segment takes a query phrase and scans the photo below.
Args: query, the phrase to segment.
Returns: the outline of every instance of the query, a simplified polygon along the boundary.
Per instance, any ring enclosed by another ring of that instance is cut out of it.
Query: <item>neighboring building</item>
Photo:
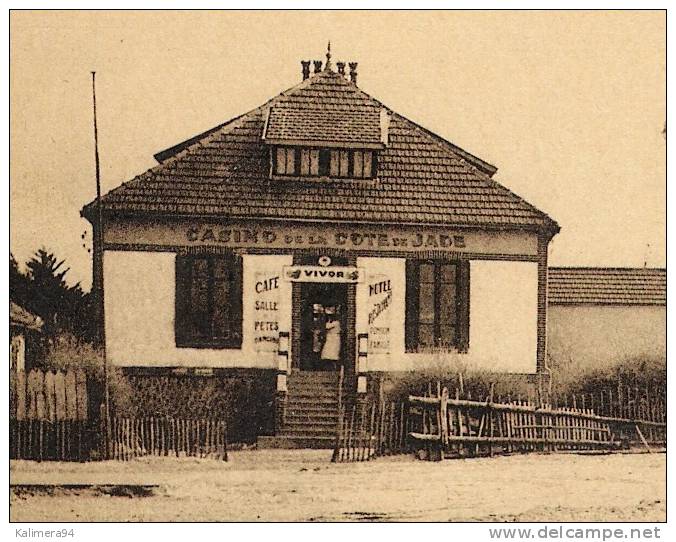
[[[548,354],[553,370],[570,364],[581,369],[606,366],[627,359],[646,357],[666,358],[666,270],[641,268],[563,268],[551,267],[549,271]]]
[[[315,63],[312,76],[309,62],[303,62],[302,82],[253,110],[155,155],[160,164],[103,196],[105,262],[94,261],[95,287],[104,280],[106,350],[111,363],[124,369],[139,389],[148,389],[146,408],[162,394],[202,393],[211,375],[228,379],[229,397],[244,385],[257,413],[276,409],[277,420],[257,419],[258,434],[294,434],[286,407],[323,386],[335,388],[337,367],[344,367],[346,389],[364,391],[378,374],[453,366],[460,360],[471,366],[532,377],[545,368],[547,249],[559,227],[552,219],[492,179],[496,168],[391,110],[358,88],[355,62],[345,74],[345,63]],[[85,206],[82,214],[96,226],[96,203]],[[302,434],[321,436],[306,426],[295,428]],[[174,386],[166,377],[184,378]]]
[[[33,360],[31,354],[33,350],[33,344],[43,325],[42,319],[10,300],[10,369],[18,371],[24,371],[31,368]]]

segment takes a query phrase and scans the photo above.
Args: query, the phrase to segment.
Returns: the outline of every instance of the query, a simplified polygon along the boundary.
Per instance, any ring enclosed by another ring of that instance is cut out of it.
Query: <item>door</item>
[[[346,360],[347,302],[347,285],[334,283],[301,283],[301,298],[300,361],[299,366],[302,371],[333,371],[338,369]]]

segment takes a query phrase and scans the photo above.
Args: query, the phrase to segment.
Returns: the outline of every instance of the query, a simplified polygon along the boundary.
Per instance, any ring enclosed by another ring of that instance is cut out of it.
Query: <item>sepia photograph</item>
[[[657,538],[667,519],[666,219],[667,215],[667,10],[9,10],[9,411],[8,416],[9,523],[44,530],[56,524],[165,522],[428,522],[489,524],[475,539],[595,538],[583,526],[609,540]],[[534,523],[528,532],[499,526],[506,523]],[[16,529],[15,538],[52,536]]]

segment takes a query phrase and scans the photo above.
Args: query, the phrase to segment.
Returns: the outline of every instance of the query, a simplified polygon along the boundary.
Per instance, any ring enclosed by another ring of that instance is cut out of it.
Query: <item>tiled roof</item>
[[[635,305],[666,305],[666,269],[630,268],[564,268],[550,267],[548,271],[548,291],[550,304],[612,304]]]
[[[43,325],[42,319],[38,316],[34,315],[14,302],[10,301],[10,325],[22,327],[27,329],[40,330]]]
[[[363,105],[347,109],[339,109],[325,106],[320,102],[314,102],[305,107],[300,105],[290,106],[286,105],[278,106],[273,106],[270,110],[265,128],[264,137],[267,143],[277,143],[281,144],[298,142],[321,143],[329,145],[340,144],[347,144],[354,148],[365,147],[382,147],[380,124],[380,110],[372,105]]]
[[[323,71],[250,112],[190,140],[158,154],[163,162],[108,193],[103,198],[104,210],[111,212],[147,214],[169,214],[233,217],[338,220],[357,222],[428,223],[461,226],[533,227],[558,231],[558,226],[546,215],[492,179],[495,168],[396,113],[390,112],[388,146],[379,152],[378,179],[357,181],[304,179],[290,180],[270,180],[268,150],[262,138],[268,110],[310,107],[338,115],[355,111],[371,110],[379,113],[383,106],[340,75],[330,71]],[[94,206],[91,202],[82,212],[87,217]]]

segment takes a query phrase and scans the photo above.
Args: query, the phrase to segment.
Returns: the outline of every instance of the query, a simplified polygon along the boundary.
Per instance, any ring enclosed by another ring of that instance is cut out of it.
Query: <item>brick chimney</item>
[[[346,63],[342,61],[339,61],[335,64],[337,65],[338,73],[343,76],[345,76],[345,69]]]
[[[358,63],[356,62],[349,62],[350,72],[350,81],[356,85],[357,83],[357,69]]]
[[[303,60],[301,61],[302,67],[302,79],[305,80],[309,78],[310,74],[310,61],[308,60]]]
[[[320,73],[322,69],[322,61],[320,60],[315,60],[313,61],[314,67],[314,73]]]

